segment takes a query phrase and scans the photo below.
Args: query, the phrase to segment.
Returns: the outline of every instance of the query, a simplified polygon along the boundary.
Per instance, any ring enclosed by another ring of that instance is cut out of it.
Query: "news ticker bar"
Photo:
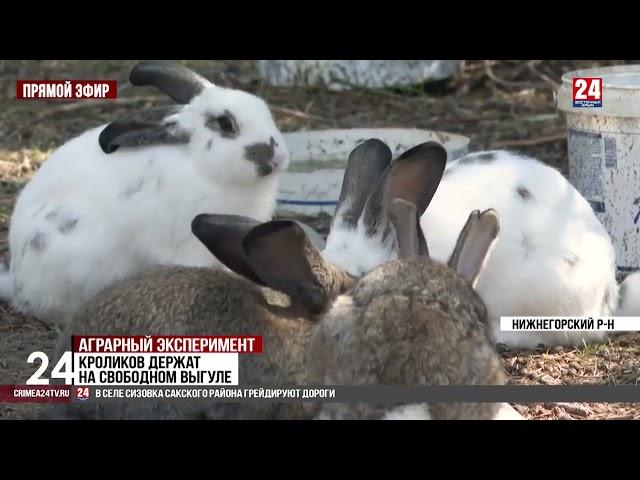
[[[245,403],[302,402],[368,403],[384,404],[415,403],[513,402],[518,403],[573,402],[598,403],[640,403],[640,385],[464,385],[403,387],[399,386],[313,386],[270,387],[258,386],[218,387],[194,386],[190,387],[150,386],[141,387],[123,386],[95,387],[56,385],[41,386],[25,385],[2,385],[0,389],[0,402],[27,403],[115,402],[132,401],[167,402],[208,402]]]

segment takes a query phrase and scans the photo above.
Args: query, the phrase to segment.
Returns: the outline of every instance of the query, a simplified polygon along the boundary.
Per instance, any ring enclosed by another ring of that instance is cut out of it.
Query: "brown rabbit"
[[[192,221],[192,230],[210,251],[228,267],[246,278],[226,272],[184,267],[159,267],[117,285],[99,294],[73,318],[68,334],[248,334],[263,335],[264,354],[258,355],[240,355],[239,376],[242,385],[304,385],[310,383],[306,361],[309,339],[319,317],[337,296],[349,290],[355,283],[355,278],[324,259],[297,222],[281,220],[261,224],[244,217],[217,215],[199,215]],[[427,191],[434,192],[444,170],[446,151],[434,142],[415,147],[388,166],[390,156],[379,141],[369,141],[361,148],[367,155],[352,154],[347,174],[364,172],[358,165],[374,154],[379,156],[373,163],[382,175],[377,183],[345,181],[338,212],[349,212],[350,216],[370,210],[368,229],[380,233],[379,240],[387,251],[392,244],[399,255],[402,229],[396,226],[400,220],[393,205],[396,198],[406,198],[420,206],[411,212],[415,218],[424,211],[433,195],[424,196],[425,185],[430,185]],[[51,414],[55,418],[211,418],[221,419],[260,418],[312,418],[318,410],[318,404],[276,403],[267,405],[244,403],[213,404],[204,409],[202,404],[186,404],[155,403],[151,406],[146,403],[93,404],[73,405],[61,413]],[[67,349],[69,335],[64,335],[62,348]]]
[[[488,331],[485,306],[472,287],[493,245],[499,229],[497,214],[492,209],[483,213],[473,212],[460,236],[448,266],[431,260],[425,255],[408,256],[379,266],[364,276],[348,294],[338,297],[315,331],[312,339],[309,362],[319,383],[330,385],[500,385],[507,381],[502,365]],[[364,404],[326,404],[318,418],[345,418],[494,419],[504,405],[485,403],[461,403],[404,405],[399,401],[394,409],[386,405]],[[417,255],[421,250],[417,243],[412,249]],[[419,238],[414,233],[407,238]]]

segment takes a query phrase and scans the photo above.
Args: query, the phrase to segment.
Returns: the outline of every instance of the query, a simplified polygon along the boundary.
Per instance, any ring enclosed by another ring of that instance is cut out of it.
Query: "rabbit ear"
[[[196,96],[206,88],[213,84],[206,79],[190,69],[178,63],[169,61],[147,61],[137,64],[131,71],[129,80],[132,85],[137,86],[154,86],[169,96],[178,103],[183,104],[187,104]]]
[[[389,226],[388,212],[390,207],[396,199],[401,199],[412,204],[416,207],[416,217],[418,222],[435,194],[445,169],[447,158],[447,150],[436,142],[426,142],[410,149],[404,153],[389,166],[380,180],[376,188],[367,201],[363,216],[363,222],[367,237],[374,237],[381,234],[384,239]],[[426,244],[422,231],[418,229],[421,253],[427,253]]]
[[[435,194],[443,175],[447,160],[447,151],[442,145],[436,142],[426,142],[410,149],[403,153],[391,166],[386,182],[386,190],[387,204],[397,198],[401,198],[414,204],[417,208],[417,215],[421,217]]]
[[[382,141],[375,139],[369,139],[357,146],[350,154],[332,224],[336,226],[343,226],[348,229],[355,229],[362,213],[367,199],[391,161],[392,155],[390,148]]]
[[[256,220],[246,217],[234,215],[201,214],[192,219],[191,228],[193,233],[207,248],[214,256],[230,269],[260,285],[265,284],[254,272],[248,264],[242,246],[242,239],[250,230],[260,223]]]
[[[490,252],[495,243],[500,228],[498,215],[496,211],[492,209],[488,209],[481,213],[477,210],[472,212],[460,234],[457,243],[447,264],[475,287],[479,274],[489,258]]]
[[[302,301],[314,313],[321,313],[340,292],[345,274],[332,265],[325,261],[309,239],[300,225],[292,220],[275,220],[254,227],[244,238],[242,243],[247,260],[253,271],[270,287],[288,294]]]
[[[417,207],[413,204],[402,199],[395,199],[390,206],[388,210],[388,214],[390,221],[396,232],[398,243],[398,258],[404,258],[419,255],[428,255],[428,251],[426,243],[420,227],[417,215]]]
[[[103,129],[99,136],[99,144],[103,151],[108,154],[112,153],[120,147],[135,147],[148,145],[189,143],[190,134],[182,129],[170,117],[180,112],[183,107],[169,106],[163,106],[132,113],[120,119],[113,122]]]

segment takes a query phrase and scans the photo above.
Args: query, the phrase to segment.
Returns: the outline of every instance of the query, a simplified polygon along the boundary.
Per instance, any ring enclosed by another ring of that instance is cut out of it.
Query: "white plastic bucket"
[[[640,269],[640,65],[626,65],[582,70],[567,73],[562,78],[562,84],[557,95],[557,108],[567,114],[569,178],[572,183],[590,203],[596,214],[611,236],[616,250],[618,271],[628,272]],[[602,77],[602,106],[585,108],[573,106],[573,77]]]
[[[438,141],[448,150],[449,160],[457,159],[468,152],[468,137],[448,133],[414,129],[379,128],[381,129],[346,129],[285,133],[284,138],[291,155],[291,161],[288,169],[281,174],[278,201],[277,213],[282,215],[299,214],[314,216],[323,213],[333,215],[340,191],[348,157],[351,152],[357,145],[370,138],[376,138],[388,144],[393,153],[394,158],[406,150],[426,141]]]

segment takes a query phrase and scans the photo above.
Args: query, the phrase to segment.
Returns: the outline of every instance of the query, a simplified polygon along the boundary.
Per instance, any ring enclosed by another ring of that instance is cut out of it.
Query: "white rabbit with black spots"
[[[181,105],[161,106],[130,114],[109,124],[92,129],[69,141],[52,154],[19,195],[10,223],[9,242],[11,259],[9,271],[0,273],[0,298],[10,301],[17,310],[51,322],[62,322],[98,291],[118,280],[135,274],[153,265],[215,266],[220,264],[190,231],[190,222],[200,212],[246,215],[261,221],[269,220],[275,210],[278,174],[288,167],[289,153],[267,105],[262,99],[246,92],[216,86],[180,64],[162,61],[140,62],[131,71],[130,82],[138,86],[152,85],[167,94]]]
[[[500,330],[499,316],[610,316],[618,313],[619,287],[616,281],[616,264],[615,251],[609,235],[586,200],[559,171],[532,158],[506,151],[487,151],[470,154],[447,165],[442,181],[429,209],[421,218],[421,226],[429,240],[430,254],[435,260],[446,261],[453,250],[459,232],[472,209],[495,209],[500,216],[501,232],[491,256],[478,281],[477,290],[487,307],[497,342],[519,347],[534,347],[540,344],[548,346],[560,344],[572,345],[605,340],[608,332],[509,332]],[[640,284],[639,280],[634,301],[629,295],[624,306],[627,315],[640,314],[639,296]],[[627,281],[630,293],[634,290],[632,276]]]

